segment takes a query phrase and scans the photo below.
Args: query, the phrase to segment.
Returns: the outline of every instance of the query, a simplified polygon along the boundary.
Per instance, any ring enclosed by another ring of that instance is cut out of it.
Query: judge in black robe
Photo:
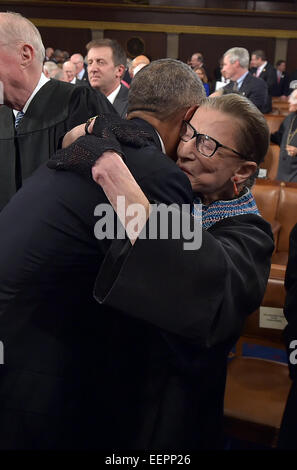
[[[70,84],[52,79],[45,84],[36,94],[30,104],[16,131],[14,124],[13,110],[5,106],[0,106],[0,211],[22,185],[25,179],[29,177],[41,164],[47,161],[58,148],[65,133],[77,125],[83,123],[89,118],[101,112],[115,113],[114,109],[104,95],[87,87],[77,87]]]
[[[219,221],[203,232],[201,249],[193,251],[184,251],[184,238],[177,240],[172,236],[167,240],[139,239],[124,253],[123,248],[114,241],[97,278],[94,293],[100,303],[123,313],[118,318],[118,329],[110,338],[110,373],[115,378],[112,392],[114,404],[112,418],[114,425],[114,438],[120,448],[175,450],[214,449],[222,447],[223,408],[227,360],[228,353],[240,335],[246,316],[260,305],[268,279],[273,242],[269,224],[259,216],[251,214],[231,217]],[[189,214],[183,214],[184,221],[189,224]]]
[[[116,319],[105,307],[100,307],[93,297],[92,293],[98,269],[110,245],[110,239],[97,240],[94,235],[94,227],[99,218],[94,216],[95,207],[99,204],[108,202],[103,192],[90,178],[86,179],[72,172],[55,172],[42,165],[4,208],[0,216],[0,339],[3,343],[5,354],[4,365],[0,365],[0,449],[116,449],[118,442],[114,433],[113,410],[113,375],[118,367],[109,362],[108,349],[120,347],[121,336]],[[189,203],[192,199],[192,190],[187,178],[168,157],[162,153],[159,137],[151,125],[137,118],[138,125],[152,136],[154,143],[141,149],[123,146],[127,164],[148,197],[166,203]],[[114,331],[118,333],[119,344],[113,343]],[[143,338],[139,336],[130,340],[143,342]],[[128,351],[119,351],[125,355]]]

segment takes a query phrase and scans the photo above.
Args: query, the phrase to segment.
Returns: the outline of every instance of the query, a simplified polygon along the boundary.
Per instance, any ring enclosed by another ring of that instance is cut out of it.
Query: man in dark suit
[[[101,40],[94,40],[87,44],[88,55],[87,56],[89,81],[91,86],[105,95],[121,117],[126,117],[128,102],[128,97],[129,89],[120,82],[125,72],[126,64],[126,56],[125,52],[121,46],[117,41],[110,39],[103,39]]]
[[[271,99],[269,99],[267,84],[262,80],[253,76],[248,70],[249,62],[249,53],[245,48],[235,47],[225,51],[222,72],[226,78],[231,80],[227,85],[216,92],[212,95],[216,95],[235,92],[244,96],[254,103],[262,113],[267,113],[271,111]]]
[[[281,97],[282,99],[286,99],[289,94],[289,77],[287,73],[286,72],[286,61],[282,60],[278,60],[276,63],[277,80],[277,84],[274,91],[272,96]]]
[[[84,60],[82,55],[78,53],[74,53],[70,58],[70,61],[75,65],[76,69],[76,76],[78,80],[86,82],[89,86],[89,83],[87,69],[86,65],[84,64]]]
[[[114,214],[101,188],[92,180],[71,172],[57,172],[43,166],[31,177],[0,214],[0,339],[4,346],[4,364],[0,368],[0,449],[117,449],[123,438],[125,422],[120,437],[113,421],[115,398],[124,412],[129,401],[114,384],[122,355],[129,351],[119,351],[119,362],[110,359],[110,350],[118,349],[125,336],[127,349],[136,341],[146,341],[146,337],[134,337],[128,321],[123,331],[120,311],[114,312],[100,306],[93,298],[93,289],[98,271],[111,242],[107,237],[99,240],[93,234],[100,209],[108,212],[107,225],[113,222]],[[166,203],[192,203],[192,189],[188,179],[165,153],[174,158],[183,119],[188,119],[205,96],[204,88],[192,70],[181,62],[169,59],[152,62],[144,72],[140,95],[137,91],[130,94],[129,117],[138,129],[152,138],[151,143],[138,149],[124,144],[121,150],[131,171],[149,199]],[[74,156],[78,152],[91,153],[79,139],[70,149]],[[101,154],[101,149],[96,147],[94,159]],[[139,364],[140,381],[144,372]],[[107,149],[112,149],[106,141],[102,140]],[[81,139],[95,139],[93,135]]]
[[[38,30],[30,21],[16,13],[0,13],[0,80],[3,84],[4,96],[4,106],[0,106],[0,211],[28,177],[57,150],[63,137],[68,130],[100,112],[115,112],[105,96],[87,87],[75,87],[67,83],[49,79],[42,72],[44,53],[44,47]],[[19,47],[21,36],[23,45]],[[16,29],[20,35],[15,37]]]
[[[270,96],[273,96],[277,85],[277,78],[276,69],[267,61],[265,52],[262,50],[254,50],[251,55],[251,73],[255,76],[264,80],[267,84],[268,88],[268,92]]]

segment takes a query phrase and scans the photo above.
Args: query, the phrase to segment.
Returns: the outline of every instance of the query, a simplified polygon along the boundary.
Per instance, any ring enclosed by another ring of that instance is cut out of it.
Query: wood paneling
[[[127,41],[133,37],[139,37],[144,43],[144,54],[148,56],[152,60],[161,58],[166,57],[167,41],[165,33],[154,33],[138,31],[128,32],[130,31],[126,31],[104,30],[104,37],[107,37],[115,39],[125,48],[128,57],[131,57],[127,50]]]
[[[288,43],[287,62],[287,69],[289,74],[296,70],[297,70],[297,39],[289,39]]]
[[[68,51],[71,55],[78,52],[84,56],[86,54],[86,50],[85,46],[92,38],[91,30],[85,29],[74,29],[54,28],[38,27],[45,47],[52,47],[55,49],[60,49]]]

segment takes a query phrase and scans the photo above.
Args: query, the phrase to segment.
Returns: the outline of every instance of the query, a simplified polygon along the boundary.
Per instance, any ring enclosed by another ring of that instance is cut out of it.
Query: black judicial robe
[[[56,172],[42,165],[13,197],[0,214],[0,338],[4,346],[4,365],[0,365],[0,449],[100,449],[117,447],[113,432],[112,412],[114,405],[112,399],[113,383],[109,373],[116,370],[117,364],[109,364],[108,347],[117,348],[117,344],[110,343],[112,333],[117,326],[117,317],[96,302],[92,294],[98,270],[110,245],[110,239],[97,240],[94,235],[94,228],[99,219],[93,212],[99,203],[109,204],[101,188],[94,182],[69,171]],[[161,153],[159,138],[149,124],[137,118],[138,124],[153,136],[156,143],[138,150],[123,146],[129,168],[148,197],[166,203],[190,203],[192,199],[192,189],[188,179],[172,160]]]
[[[118,324],[110,338],[110,370],[114,383],[110,397],[113,401],[114,442],[122,449],[148,449],[168,451],[204,449],[216,449],[222,445],[222,426],[227,357],[228,353],[240,334],[245,318],[260,305],[269,275],[273,241],[270,225],[258,215],[241,215],[219,221],[207,231],[203,231],[202,244],[200,250],[186,251],[183,246],[185,239],[140,239],[124,253],[117,241],[113,243],[97,277],[94,293],[98,301],[120,313],[117,318]],[[183,220],[189,218],[188,214],[183,214]]]
[[[114,109],[105,96],[87,87],[77,87],[71,84],[52,79],[44,85],[34,97],[18,127],[17,133],[14,127],[14,118],[12,109],[5,106],[0,107],[0,210],[4,207],[13,195],[22,185],[23,181],[31,175],[42,163],[47,161],[58,148],[65,133],[77,125],[85,122],[89,118],[99,113],[115,113]]]

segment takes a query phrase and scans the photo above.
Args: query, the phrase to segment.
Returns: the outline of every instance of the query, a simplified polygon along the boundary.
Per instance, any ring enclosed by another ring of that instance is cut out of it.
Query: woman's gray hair
[[[263,162],[268,150],[270,141],[270,134],[268,126],[264,116],[253,103],[246,98],[235,93],[231,93],[217,97],[209,98],[202,103],[201,107],[205,107],[217,110],[230,115],[234,118],[234,122],[238,124],[238,129],[235,136],[236,150],[241,154],[246,156],[246,160],[256,162],[258,167],[262,161]],[[257,170],[246,182],[247,186],[251,187],[258,172]]]
[[[131,85],[129,92],[128,114],[137,111],[142,111],[154,113],[159,120],[164,120],[184,108],[200,104],[205,97],[205,92],[203,84],[197,75],[189,66],[178,60],[172,59],[161,59],[152,62],[140,70],[133,79]]]
[[[233,63],[237,60],[238,60],[241,67],[244,68],[248,69],[249,68],[249,64],[250,58],[248,50],[244,48],[238,47],[234,47],[224,52],[224,57],[228,56],[230,62]]]
[[[30,44],[33,48],[35,52],[36,56],[36,60],[42,64],[45,57],[45,49],[39,32],[35,25],[26,18],[21,15],[21,14],[13,12],[7,12],[3,13],[0,13],[1,23],[0,34],[0,38],[3,43],[8,44],[12,46],[20,42],[24,42]]]
[[[293,90],[289,97],[288,102],[289,100],[289,103],[293,104],[297,104],[297,89],[296,89],[294,90]]]

